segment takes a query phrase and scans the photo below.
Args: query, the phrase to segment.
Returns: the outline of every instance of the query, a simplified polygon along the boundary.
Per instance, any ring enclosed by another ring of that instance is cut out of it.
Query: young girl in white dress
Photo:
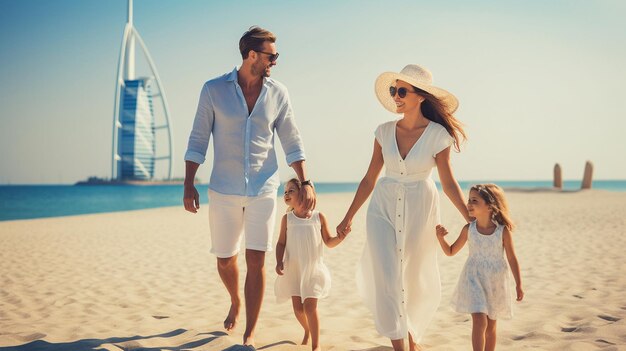
[[[331,237],[328,228],[325,216],[319,211],[308,211],[299,201],[299,193],[301,189],[300,180],[293,178],[285,184],[284,201],[289,207],[288,212],[282,218],[279,237],[276,248],[276,272],[278,276],[275,283],[275,292],[278,303],[291,299],[296,318],[304,329],[303,345],[307,345],[310,337],[312,350],[321,350],[319,343],[320,324],[317,312],[317,305],[318,299],[326,297],[330,291],[331,280],[329,271],[323,261],[323,243],[330,248],[337,246],[344,237]]]
[[[496,321],[500,318],[508,319],[512,317],[511,306],[511,298],[507,260],[515,280],[517,301],[522,301],[524,294],[522,288],[519,264],[514,250],[511,232],[514,225],[510,218],[507,203],[501,188],[494,184],[484,184],[471,187],[467,206],[469,213],[476,220],[464,226],[456,241],[450,246],[444,238],[448,233],[444,226],[438,225],[436,229],[436,235],[443,250],[447,256],[452,256],[459,252],[467,241],[469,245],[469,255],[459,279],[457,286],[453,294],[452,303],[456,311],[462,313],[472,313],[472,345],[474,351],[488,351],[495,350],[496,342]],[[506,261],[503,254],[506,253]]]

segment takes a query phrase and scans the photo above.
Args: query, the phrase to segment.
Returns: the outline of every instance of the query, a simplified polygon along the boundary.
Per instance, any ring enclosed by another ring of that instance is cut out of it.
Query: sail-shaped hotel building
[[[167,179],[171,179],[173,147],[172,142],[172,126],[170,122],[170,116],[164,89],[153,61],[143,40],[133,25],[133,0],[128,0],[128,19],[125,26],[118,64],[114,105],[111,179],[118,181],[137,180],[152,180],[155,176],[155,166],[158,161],[168,161]],[[147,61],[151,72],[151,76],[137,77],[135,73],[135,47],[137,42],[140,46]],[[158,121],[155,112],[155,99],[160,99],[163,118]],[[163,139],[167,139],[168,148],[158,148],[164,155],[157,155],[157,144]],[[165,132],[166,138],[162,136]]]

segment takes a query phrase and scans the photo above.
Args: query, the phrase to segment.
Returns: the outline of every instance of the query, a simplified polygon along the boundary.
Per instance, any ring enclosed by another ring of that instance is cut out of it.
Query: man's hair
[[[266,41],[273,43],[276,41],[276,36],[271,32],[265,29],[261,28],[257,26],[252,26],[244,33],[239,42],[239,48],[243,59],[247,58],[250,50],[257,51],[261,51],[263,48],[263,43]]]

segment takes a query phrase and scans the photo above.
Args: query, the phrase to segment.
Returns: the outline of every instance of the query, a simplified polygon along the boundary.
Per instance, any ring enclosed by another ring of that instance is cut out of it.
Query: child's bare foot
[[[312,346],[312,351],[319,351],[323,350],[321,348],[321,346],[317,345],[319,346],[313,347]]]
[[[240,304],[239,302],[235,303],[232,303],[230,309],[226,318],[224,321],[224,328],[228,331],[230,331],[235,328],[237,322]]]
[[[253,335],[247,335],[249,336],[244,335],[243,338],[243,345],[250,346],[255,346],[254,339]]]
[[[301,345],[307,345],[309,341],[310,335],[308,331],[306,331],[302,340]]]

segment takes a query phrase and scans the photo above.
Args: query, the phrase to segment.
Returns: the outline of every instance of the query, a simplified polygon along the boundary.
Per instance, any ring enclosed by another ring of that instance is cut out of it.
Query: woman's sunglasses
[[[397,93],[400,98],[405,98],[408,92],[409,93],[415,93],[417,92],[409,91],[407,88],[403,87],[397,88],[393,86],[392,85],[389,89],[389,90],[391,97],[395,97],[396,93]]]
[[[268,58],[270,62],[275,62],[279,56],[279,53],[274,53],[276,54],[260,51],[256,51],[255,49],[256,52],[268,55]]]

